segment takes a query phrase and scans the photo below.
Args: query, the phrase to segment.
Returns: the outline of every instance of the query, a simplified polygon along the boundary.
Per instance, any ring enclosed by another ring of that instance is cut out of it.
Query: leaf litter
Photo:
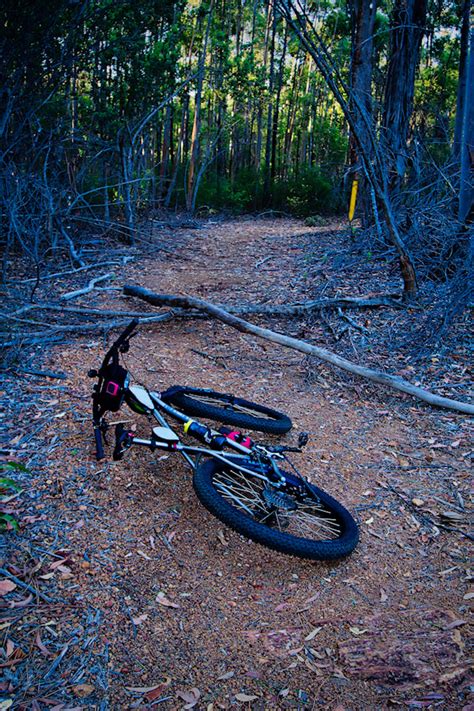
[[[75,707],[74,687],[90,691],[86,702],[120,708],[158,701],[164,707],[226,708],[236,703],[282,708],[340,705],[349,708],[369,708],[392,703],[423,708],[435,703],[456,711],[469,703],[468,610],[472,599],[465,532],[469,521],[470,430],[466,418],[427,409],[309,360],[234,334],[221,325],[205,321],[175,321],[141,333],[126,359],[133,372],[154,388],[181,382],[235,392],[289,412],[297,428],[312,434],[300,468],[310,476],[347,505],[365,523],[359,547],[350,559],[332,565],[293,560],[251,544],[213,520],[195,501],[187,469],[173,456],[159,461],[143,452],[133,452],[121,463],[95,464],[89,424],[89,386],[83,368],[96,365],[105,343],[92,337],[53,348],[50,365],[70,375],[47,401],[33,376],[9,381],[4,395],[15,429],[10,441],[16,455],[33,470],[33,476],[21,480],[25,493],[11,501],[20,522],[20,536],[11,535],[6,570],[31,589],[23,589],[0,575],[0,589],[7,614],[4,649],[10,639],[5,695],[33,708]],[[174,292],[178,272],[182,290],[217,301],[284,303],[318,297],[327,280],[318,270],[318,255],[348,247],[338,224],[310,235],[298,220],[241,220],[180,236],[194,248],[184,271],[171,255],[142,254],[138,265],[128,265],[126,278],[156,290]],[[370,335],[346,332],[336,342],[341,353],[353,357],[354,347],[368,364],[380,357],[402,375],[415,359],[391,325],[403,316],[384,310],[370,313]],[[340,328],[336,314],[314,315],[300,322],[275,321],[272,326],[334,349],[332,329]],[[453,367],[464,362],[462,337],[448,363],[426,361],[426,378],[441,376],[440,387],[467,372]],[[346,294],[370,292],[366,274],[353,270],[345,284]],[[267,249],[279,257],[280,269],[254,271],[255,258]],[[120,306],[121,297],[105,293],[89,296],[97,306]],[[43,417],[36,432],[31,420],[31,402],[40,402]],[[309,254],[310,278],[302,278],[301,260]],[[156,685],[156,668],[170,680]],[[334,280],[330,259],[325,262],[325,275]],[[392,345],[384,341],[391,328]],[[416,362],[417,375],[425,364]]]

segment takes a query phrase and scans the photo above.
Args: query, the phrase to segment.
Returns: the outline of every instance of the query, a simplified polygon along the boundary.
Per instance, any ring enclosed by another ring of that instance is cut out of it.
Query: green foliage
[[[11,478],[3,476],[0,479],[0,531],[11,530],[17,531],[19,526],[17,521],[10,511],[7,504],[15,498],[22,490],[21,486]],[[28,472],[27,468],[16,462],[0,462],[0,471],[15,471]]]
[[[329,179],[317,168],[305,167],[296,175],[285,181],[279,181],[275,187],[275,193],[278,197],[278,201],[290,212],[298,216],[308,216],[316,213],[329,214],[335,211],[336,205],[333,195],[333,187]]]

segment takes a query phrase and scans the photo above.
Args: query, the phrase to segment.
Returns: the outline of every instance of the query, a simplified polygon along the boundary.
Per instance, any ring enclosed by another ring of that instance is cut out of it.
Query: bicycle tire
[[[233,497],[226,497],[217,487],[227,480],[232,472],[233,476],[237,471],[230,465],[218,460],[209,459],[204,461],[194,472],[193,485],[198,498],[208,511],[225,524],[239,533],[268,548],[287,554],[306,559],[325,561],[341,559],[350,554],[358,544],[359,534],[357,525],[350,513],[337,501],[327,493],[313,485],[309,485],[314,499],[313,508],[321,511],[319,519],[329,525],[329,521],[336,520],[339,533],[331,539],[327,537],[319,540],[306,538],[271,527],[255,518],[237,506]],[[243,486],[240,482],[232,493],[241,491]],[[252,478],[248,474],[245,478],[245,487]],[[264,504],[263,499],[259,501]]]
[[[283,435],[291,429],[292,423],[288,416],[276,410],[267,407],[229,394],[219,393],[212,390],[178,386],[173,386],[161,394],[161,398],[166,402],[178,408],[184,413],[236,426],[241,428],[254,430],[272,434]]]

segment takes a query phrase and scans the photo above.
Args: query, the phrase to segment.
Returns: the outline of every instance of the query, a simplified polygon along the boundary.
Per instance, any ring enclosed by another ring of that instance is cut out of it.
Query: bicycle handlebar
[[[139,324],[139,320],[135,317],[128,325],[120,335],[114,342],[109,349],[106,354],[103,360],[101,368],[104,368],[109,362],[112,357],[118,352],[120,348],[126,341],[130,337],[134,330]]]

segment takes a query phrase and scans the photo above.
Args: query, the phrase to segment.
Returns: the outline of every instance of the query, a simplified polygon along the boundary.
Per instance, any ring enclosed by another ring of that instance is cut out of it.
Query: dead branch
[[[229,313],[242,315],[249,314],[285,317],[291,317],[303,315],[315,310],[320,310],[328,308],[376,308],[384,306],[399,308],[403,308],[402,302],[389,295],[383,295],[379,297],[339,297],[309,301],[301,304],[279,305],[270,305],[227,306],[225,310]],[[152,305],[167,306],[173,307],[177,305],[172,301],[177,297],[161,294],[156,294],[140,287],[124,286],[124,294],[138,297]],[[132,290],[129,294],[128,288]]]
[[[64,294],[59,299],[66,300],[70,300],[77,297],[88,293],[94,290],[95,286],[100,283],[108,279],[113,278],[114,275],[112,273],[108,273],[98,277],[93,278],[89,283],[87,287]]]
[[[74,334],[106,331],[117,328],[122,328],[129,324],[129,317],[121,320],[80,324],[56,325],[45,331],[31,333],[18,335],[17,337],[12,337],[13,334],[5,334],[0,333],[0,341],[3,348],[21,345],[20,346],[46,343],[56,339],[63,333],[74,335]],[[168,320],[174,317],[172,313],[168,312],[163,314],[143,316],[140,320],[141,323],[154,323]],[[10,340],[6,340],[7,336],[10,336]]]
[[[431,405],[469,414],[474,416],[474,405],[439,396],[412,384],[402,378],[356,364],[324,348],[312,345],[304,341],[275,332],[269,329],[262,328],[240,318],[219,307],[201,299],[186,296],[170,295],[159,295],[141,287],[126,285],[123,290],[126,295],[135,296],[154,304],[187,309],[195,309],[203,311],[242,332],[249,333],[279,344],[316,357],[337,367],[372,381],[408,394]]]

